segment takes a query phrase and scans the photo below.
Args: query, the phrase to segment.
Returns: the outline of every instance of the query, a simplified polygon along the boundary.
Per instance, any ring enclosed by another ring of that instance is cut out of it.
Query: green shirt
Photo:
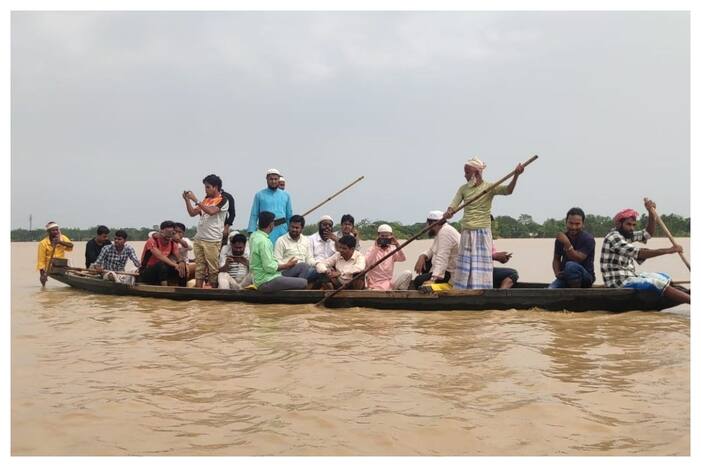
[[[508,187],[504,185],[499,185],[496,188],[465,207],[461,224],[462,230],[472,230],[491,227],[491,217],[490,219],[492,199],[496,195],[508,195]],[[453,210],[465,201],[474,197],[495,184],[484,181],[476,187],[470,187],[466,184],[462,185],[458,190],[450,206]]]
[[[282,275],[278,270],[278,264],[274,257],[274,250],[273,245],[267,233],[261,230],[258,230],[251,234],[249,241],[250,255],[249,263],[253,278],[253,284],[257,287]]]

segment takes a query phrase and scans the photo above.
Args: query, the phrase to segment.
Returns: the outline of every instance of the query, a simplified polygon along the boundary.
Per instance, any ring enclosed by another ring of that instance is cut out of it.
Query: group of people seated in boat
[[[433,240],[429,249],[418,256],[414,268],[394,275],[394,264],[407,260],[390,226],[385,224],[378,226],[376,239],[367,251],[361,253],[359,236],[351,214],[341,217],[340,230],[334,231],[334,220],[326,214],[317,220],[318,231],[307,237],[302,233],[306,222],[304,217],[294,214],[290,195],[280,183],[283,179],[277,169],[269,169],[266,174],[267,187],[255,194],[249,218],[248,235],[231,229],[235,215],[233,196],[222,190],[222,178],[213,174],[203,178],[204,195],[201,199],[190,190],[182,193],[187,214],[199,218],[194,241],[185,237],[186,225],[168,220],[161,222],[159,231],[151,233],[139,258],[128,243],[125,230],[115,232],[113,243],[109,241],[109,230],[102,225],[86,246],[86,267],[101,273],[109,280],[132,283],[135,276],[123,273],[129,259],[139,269],[136,281],[144,284],[207,287],[238,290],[250,288],[265,292],[307,288],[393,290],[414,289],[443,283],[457,289],[507,288],[518,282],[518,273],[510,268],[494,268],[493,262],[507,263],[511,253],[495,251],[491,232],[491,207],[494,196],[512,194],[524,167],[518,164],[508,185],[496,185],[483,179],[486,164],[473,157],[463,167],[466,183],[461,186],[445,211],[431,210],[426,218],[428,234]],[[614,227],[603,239],[600,266],[605,286],[653,290],[677,302],[691,302],[688,294],[672,286],[669,274],[637,272],[634,265],[656,256],[681,252],[681,247],[651,249],[639,247],[636,242],[644,243],[655,234],[654,202],[645,199],[645,207],[650,212],[645,230],[636,230],[638,214],[634,209],[623,209],[614,216]],[[584,230],[585,212],[576,206],[567,212],[564,229],[555,240],[552,264],[554,279],[549,288],[589,288],[595,281],[594,262],[595,238]],[[43,285],[50,257],[61,258],[73,245],[52,221],[46,226],[48,234],[40,243],[37,268]],[[463,213],[459,232],[446,221],[461,209]]]

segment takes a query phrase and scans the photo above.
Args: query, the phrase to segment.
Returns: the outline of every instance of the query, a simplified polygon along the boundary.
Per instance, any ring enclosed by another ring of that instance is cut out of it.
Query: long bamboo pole
[[[383,257],[375,263],[359,273],[346,283],[334,291],[330,294],[325,296],[321,301],[316,304],[318,306],[325,305],[326,301],[345,289],[356,279],[363,276],[387,259],[424,234],[436,224],[432,224],[427,226],[418,233],[407,240],[394,250]],[[454,210],[454,214],[460,211],[473,202],[487,194],[508,179],[515,175],[516,170],[514,170],[500,179],[488,188],[483,189],[480,193],[465,201]],[[522,164],[524,168],[539,157],[535,155]],[[448,221],[445,218],[437,222],[442,224]]]
[[[671,242],[673,246],[677,247],[680,245],[676,241],[667,227],[658,214],[655,208],[652,208],[651,211],[655,218],[656,223],[660,225],[665,234]],[[690,271],[690,263],[682,252],[678,252],[680,257]],[[645,202],[649,201],[645,197]]]
[[[359,182],[365,178],[362,176],[357,179],[342,189],[327,198],[323,201],[302,214],[302,217],[305,217],[337,196]]]

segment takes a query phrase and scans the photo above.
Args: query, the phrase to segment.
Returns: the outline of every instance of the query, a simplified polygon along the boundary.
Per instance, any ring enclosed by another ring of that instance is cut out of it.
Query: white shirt
[[[274,251],[274,256],[276,261],[281,264],[285,263],[294,257],[299,261],[313,266],[316,262],[312,256],[309,244],[309,238],[301,234],[297,240],[292,239],[288,232],[276,240]]]
[[[453,227],[449,224],[445,223],[436,236],[429,250],[423,253],[432,261],[432,266],[431,270],[432,276],[443,278],[447,270],[451,275],[455,272],[460,241],[460,233]]]
[[[318,273],[326,273],[329,268],[333,268],[340,273],[339,279],[341,283],[345,283],[351,280],[354,274],[358,273],[364,270],[366,266],[365,257],[357,251],[354,251],[353,254],[349,260],[345,260],[340,253],[336,253],[332,256],[316,264],[316,269]]]
[[[230,264],[228,272],[232,277],[238,280],[242,279],[249,272],[249,268],[243,264],[236,262]],[[232,249],[230,243],[221,248],[219,259],[219,268],[225,266],[227,256],[232,256]],[[246,245],[244,252],[243,257],[247,259],[249,258],[248,243]]]
[[[320,235],[318,232],[308,237],[311,255],[316,263],[317,263],[331,257],[336,253],[335,244],[333,240],[329,239],[325,241],[321,239]]]

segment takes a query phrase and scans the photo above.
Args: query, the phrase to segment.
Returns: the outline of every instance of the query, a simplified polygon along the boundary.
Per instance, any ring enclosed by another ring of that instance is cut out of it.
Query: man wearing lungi
[[[452,281],[455,288],[464,289],[485,289],[493,287],[493,271],[491,221],[491,208],[493,197],[497,195],[510,195],[514,190],[519,176],[524,170],[523,165],[517,164],[515,174],[508,186],[499,185],[465,207],[461,225],[462,229],[455,273]],[[454,214],[457,208],[465,201],[473,198],[495,184],[483,180],[482,175],[486,165],[475,156],[464,165],[464,172],[467,183],[459,188],[453,200],[444,215],[446,219],[450,219]]]

